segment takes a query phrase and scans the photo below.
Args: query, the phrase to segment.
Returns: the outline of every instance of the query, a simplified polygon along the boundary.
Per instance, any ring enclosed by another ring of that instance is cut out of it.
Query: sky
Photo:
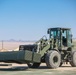
[[[76,0],[0,0],[0,40],[7,40],[11,39],[20,40],[39,40],[42,36],[46,35],[48,37],[47,33],[47,29],[49,28],[58,27],[64,27],[71,28],[72,30],[73,38],[76,38]]]

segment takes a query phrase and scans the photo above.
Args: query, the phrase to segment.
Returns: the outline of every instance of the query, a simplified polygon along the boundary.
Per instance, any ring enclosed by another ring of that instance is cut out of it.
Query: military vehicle
[[[40,40],[36,42],[32,45],[20,45],[19,47],[19,51],[4,52],[0,52],[0,62],[8,62],[12,63],[10,62],[14,63],[12,62],[23,64],[21,63],[25,63],[29,66],[27,67],[33,68],[37,68],[39,67],[41,63],[46,63],[47,67],[50,68],[55,69],[53,68],[58,68],[60,65],[61,67],[64,62],[68,63],[68,62],[72,65],[70,66],[76,67],[76,50],[72,42],[72,36],[71,29],[69,28],[61,28],[57,27],[59,28],[49,28],[47,32],[49,35],[49,39],[46,38],[46,36],[43,36]]]

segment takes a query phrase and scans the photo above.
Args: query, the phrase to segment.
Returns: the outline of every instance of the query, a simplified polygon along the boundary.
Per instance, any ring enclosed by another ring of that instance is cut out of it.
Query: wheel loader
[[[38,41],[31,45],[20,45],[19,47],[19,51],[2,52],[0,52],[0,62],[5,62],[14,63],[18,63],[23,64],[23,63],[27,64],[29,68],[37,68],[39,67],[41,63],[46,63],[46,64],[48,68],[53,68],[51,69],[57,68],[61,66],[62,66],[62,64],[66,62],[67,63],[69,62],[70,63],[72,67],[76,67],[76,51],[75,47],[72,42],[72,36],[71,29],[69,28],[62,28],[59,27],[55,28],[49,28],[47,32],[49,36],[49,38],[48,40],[46,36],[44,36]]]

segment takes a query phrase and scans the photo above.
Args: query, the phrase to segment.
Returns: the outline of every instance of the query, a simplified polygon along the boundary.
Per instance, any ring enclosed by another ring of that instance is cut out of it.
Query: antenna
[[[3,46],[4,48],[3,39],[2,41],[2,50],[4,49]]]
[[[1,41],[2,49],[0,49],[2,51],[7,50],[5,49],[4,48],[4,41],[3,40]]]

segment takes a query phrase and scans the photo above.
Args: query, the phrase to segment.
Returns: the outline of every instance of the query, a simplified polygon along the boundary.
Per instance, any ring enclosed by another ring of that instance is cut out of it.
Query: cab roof
[[[67,28],[57,27],[55,28],[50,28],[47,30],[55,30],[53,29],[60,30],[70,30],[72,28]]]

